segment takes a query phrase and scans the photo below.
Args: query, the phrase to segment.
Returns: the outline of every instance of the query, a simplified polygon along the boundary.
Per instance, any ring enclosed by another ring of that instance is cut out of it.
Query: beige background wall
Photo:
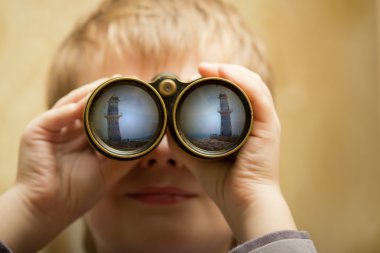
[[[233,2],[268,46],[268,53],[275,75],[275,96],[283,128],[282,151],[282,186],[300,229],[309,230],[320,252],[360,252],[365,253],[380,252],[380,173],[379,142],[380,138],[379,67],[376,62],[380,58],[379,41],[379,18],[380,10],[375,0],[227,0]],[[48,64],[57,45],[79,17],[97,4],[100,0],[26,0],[20,1],[0,0],[0,192],[5,191],[13,182],[17,166],[18,139],[27,122],[44,110],[44,82]],[[57,252],[59,247],[65,252],[76,252],[80,231],[78,223],[70,231],[59,238],[44,252]],[[68,239],[70,246],[63,246]]]

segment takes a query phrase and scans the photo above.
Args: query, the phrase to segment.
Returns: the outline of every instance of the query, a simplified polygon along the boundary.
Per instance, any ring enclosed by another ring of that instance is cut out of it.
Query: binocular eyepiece
[[[176,76],[170,73],[162,73],[148,83],[136,78],[128,77],[118,77],[110,79],[99,86],[91,95],[86,105],[84,116],[84,123],[85,131],[92,146],[102,154],[114,159],[127,160],[138,158],[150,152],[159,144],[165,133],[167,126],[176,143],[187,152],[197,157],[213,159],[226,157],[236,152],[246,141],[250,133],[253,123],[253,113],[251,103],[243,91],[235,84],[228,80],[220,78],[200,78],[188,83],[180,81]]]

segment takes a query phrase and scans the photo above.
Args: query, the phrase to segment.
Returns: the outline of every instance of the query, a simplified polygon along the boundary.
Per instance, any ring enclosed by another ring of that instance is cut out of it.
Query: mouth
[[[137,190],[133,192],[126,193],[125,196],[136,201],[146,204],[155,205],[170,205],[177,204],[183,202],[188,201],[198,196],[197,194],[189,192],[180,188],[168,186],[169,187],[147,186],[149,187],[144,187]]]

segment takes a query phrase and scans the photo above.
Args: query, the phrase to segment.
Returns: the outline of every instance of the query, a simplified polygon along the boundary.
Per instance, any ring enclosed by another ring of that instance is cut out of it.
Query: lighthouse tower
[[[226,94],[222,93],[219,94],[220,105],[220,109],[217,111],[220,113],[221,117],[221,127],[220,136],[228,136],[226,137],[232,136],[231,121],[231,119],[230,115],[232,111],[229,106],[228,102],[228,98]]]
[[[121,141],[121,137],[119,125],[119,119],[122,115],[119,112],[118,104],[120,100],[119,100],[118,96],[112,96],[108,101],[108,108],[107,113],[104,117],[107,119],[108,133],[108,140],[111,141]]]

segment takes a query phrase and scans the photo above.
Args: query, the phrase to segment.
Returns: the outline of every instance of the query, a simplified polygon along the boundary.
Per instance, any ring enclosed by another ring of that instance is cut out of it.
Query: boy
[[[2,224],[0,231],[0,240],[15,252],[33,252],[41,248],[77,218],[84,216],[93,240],[93,247],[89,252],[105,253],[110,252],[221,253],[226,253],[237,244],[242,244],[230,252],[316,252],[306,233],[297,231],[289,209],[280,191],[278,174],[280,126],[269,90],[260,77],[268,81],[267,68],[257,44],[249,31],[233,10],[216,0],[109,0],[102,3],[96,11],[77,27],[62,45],[52,65],[49,86],[49,104],[52,108],[38,117],[28,125],[21,140],[19,169],[15,185],[0,197]],[[174,72],[183,80],[189,81],[201,76],[226,78],[236,83],[245,91],[252,103],[255,117],[254,127],[248,141],[240,151],[234,164],[223,161],[207,161],[190,156],[176,146],[168,132],[155,150],[142,158],[130,161],[117,161],[106,158],[95,152],[89,145],[84,133],[82,120],[84,107],[90,92],[112,75],[135,76],[147,81],[160,72]]]

